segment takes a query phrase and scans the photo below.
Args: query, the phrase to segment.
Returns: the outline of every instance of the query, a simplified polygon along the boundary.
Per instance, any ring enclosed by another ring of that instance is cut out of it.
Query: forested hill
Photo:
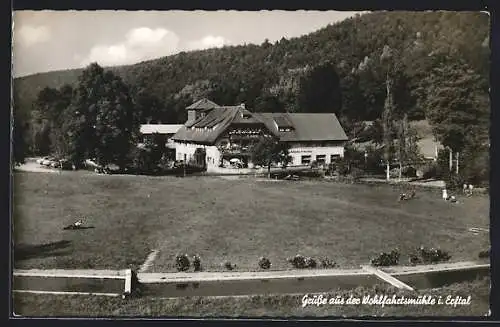
[[[153,120],[172,123],[183,122],[185,106],[201,97],[207,97],[219,104],[228,105],[244,102],[253,111],[332,111],[354,120],[372,120],[380,117],[386,96],[385,82],[387,66],[379,59],[385,46],[389,46],[395,54],[393,61],[397,61],[400,68],[396,79],[395,94],[396,103],[413,118],[421,118],[426,114],[418,98],[421,80],[443,55],[453,58],[469,67],[484,80],[483,88],[487,90],[489,55],[489,18],[487,14],[467,12],[375,12],[351,18],[298,38],[283,39],[273,44],[266,42],[260,45],[244,45],[182,53],[132,65],[110,68],[138,93],[155,98],[155,106],[148,117]],[[14,79],[15,108],[24,114],[30,112],[39,91],[46,87],[59,88],[65,84],[75,85],[81,70],[68,70],[38,74]]]

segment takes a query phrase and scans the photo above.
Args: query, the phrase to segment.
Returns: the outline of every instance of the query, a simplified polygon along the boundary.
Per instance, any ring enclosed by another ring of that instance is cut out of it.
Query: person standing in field
[[[443,189],[442,193],[442,197],[444,200],[448,200],[448,194],[446,189]]]

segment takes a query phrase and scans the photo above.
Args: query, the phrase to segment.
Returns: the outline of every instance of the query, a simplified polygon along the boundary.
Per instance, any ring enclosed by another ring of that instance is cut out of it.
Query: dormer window
[[[274,118],[274,121],[279,132],[291,132],[293,129],[293,127],[291,123],[286,117],[282,116],[279,116]]]
[[[248,113],[242,113],[241,116],[243,119],[250,119],[251,117],[252,116]]]

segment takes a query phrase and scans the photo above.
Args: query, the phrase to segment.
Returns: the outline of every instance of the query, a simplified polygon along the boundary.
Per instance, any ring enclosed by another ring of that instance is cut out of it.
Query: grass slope
[[[461,203],[455,205],[441,200],[439,192],[418,192],[416,200],[397,202],[398,189],[385,185],[370,186],[319,182],[282,182],[260,181],[253,179],[227,180],[211,177],[176,178],[172,177],[100,176],[82,172],[69,172],[60,174],[14,173],[14,214],[15,268],[84,268],[113,269],[138,268],[152,250],[157,249],[159,253],[150,271],[173,271],[175,253],[200,254],[205,270],[221,270],[220,264],[224,259],[235,263],[239,270],[258,270],[257,259],[263,255],[269,257],[275,269],[290,269],[285,258],[299,253],[307,256],[320,257],[326,256],[334,260],[342,267],[357,267],[368,262],[372,256],[399,246],[404,263],[410,250],[420,245],[440,247],[450,252],[453,261],[474,260],[480,251],[489,246],[488,233],[474,235],[466,230],[471,227],[489,227],[489,200],[486,195],[460,199]],[[63,227],[83,216],[88,218],[88,224],[96,228],[74,231],[63,231]]]

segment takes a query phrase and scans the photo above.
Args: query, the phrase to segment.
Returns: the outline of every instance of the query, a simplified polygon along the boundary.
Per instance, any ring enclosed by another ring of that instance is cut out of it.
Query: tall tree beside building
[[[274,164],[282,164],[284,168],[289,164],[291,160],[291,156],[289,154],[289,149],[287,145],[274,139],[270,137],[264,137],[257,143],[253,146],[251,150],[252,154],[251,153],[252,162],[256,165],[267,167],[268,171],[268,177],[270,177],[271,166]]]
[[[394,110],[393,85],[393,53],[389,46],[385,46],[381,55],[381,62],[387,62],[386,85],[386,99],[384,105],[384,109],[382,113],[383,138],[384,152],[384,158],[386,162],[386,178],[389,179],[390,177],[389,172],[390,166],[390,162],[392,158],[393,138],[392,139],[393,131],[393,114]]]
[[[428,76],[422,83],[425,90],[424,100],[426,111],[426,115],[433,127],[433,132],[438,140],[455,154],[462,152],[468,143],[473,147],[480,144],[474,144],[475,138],[469,136],[480,134],[487,136],[488,127],[489,107],[487,99],[487,84],[464,60],[444,56],[436,58],[437,63]]]
[[[128,86],[117,76],[108,71],[104,77],[104,86],[105,92],[96,104],[97,110],[94,128],[96,136],[96,157],[101,164],[104,165],[111,163],[117,164],[120,168],[124,168],[126,163],[128,154],[133,144],[133,139],[137,132],[139,124],[134,115],[134,109]]]
[[[79,163],[85,158],[95,158],[103,165],[114,163],[123,168],[134,137],[137,132],[139,123],[133,112],[133,104],[128,87],[120,78],[109,71],[105,72],[98,64],[91,64],[82,72],[68,115],[71,119],[66,125],[66,132],[69,136],[71,156]]]

